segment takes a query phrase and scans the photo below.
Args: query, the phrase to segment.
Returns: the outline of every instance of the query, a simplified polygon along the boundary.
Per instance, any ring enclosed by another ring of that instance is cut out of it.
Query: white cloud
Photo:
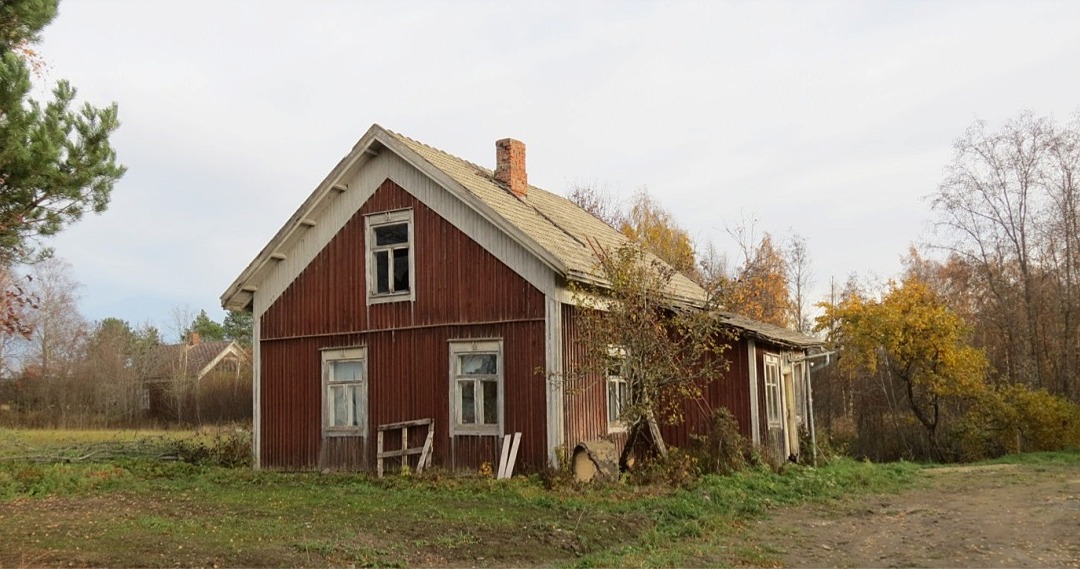
[[[891,275],[908,243],[919,240],[928,212],[922,197],[934,190],[955,138],[977,117],[999,122],[1024,108],[1064,118],[1080,106],[1080,75],[1071,72],[1080,53],[1080,4],[1051,2],[860,3],[732,2],[456,3],[338,2],[172,1],[66,1],[41,47],[55,77],[67,77],[95,104],[118,100],[123,125],[115,141],[129,173],[117,186],[109,212],[82,222],[54,241],[85,284],[83,307],[90,319],[116,315],[135,321],[167,319],[172,304],[213,309],[222,291],[373,121],[489,167],[495,138],[515,136],[528,144],[530,182],[560,192],[573,180],[595,180],[626,195],[645,185],[698,237],[728,247],[722,227],[745,213],[759,216],[763,228],[781,234],[791,229],[809,238],[820,284],[856,271]]]

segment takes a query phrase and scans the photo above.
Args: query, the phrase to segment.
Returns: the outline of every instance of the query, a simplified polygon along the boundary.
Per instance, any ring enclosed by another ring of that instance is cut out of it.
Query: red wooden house
[[[570,395],[559,378],[575,361],[575,305],[568,283],[600,284],[589,241],[616,248],[626,238],[565,198],[527,184],[524,144],[508,139],[497,141],[494,172],[374,125],[328,175],[221,297],[224,308],[254,312],[254,402],[256,463],[260,466],[285,469],[370,468],[374,463],[377,426],[432,418],[435,466],[472,469],[496,460],[502,434],[522,432],[518,468],[536,471],[579,442],[607,437],[617,430],[606,385]],[[733,363],[727,377],[710,384],[706,405],[732,409],[745,436],[785,456],[798,451],[794,433],[808,406],[803,385],[808,369],[802,358],[817,340],[731,314],[729,323],[743,334],[729,354]],[[694,302],[704,294],[692,281],[678,274],[670,291],[679,301]],[[666,433],[676,447],[707,419],[702,415]]]

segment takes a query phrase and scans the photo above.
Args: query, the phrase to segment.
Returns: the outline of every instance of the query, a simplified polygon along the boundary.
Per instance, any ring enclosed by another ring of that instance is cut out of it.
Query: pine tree
[[[253,339],[253,317],[252,313],[245,311],[229,311],[222,324],[226,339],[234,340],[244,347],[251,347]]]
[[[208,315],[205,310],[201,310],[189,327],[183,332],[183,339],[189,341],[193,338],[192,334],[198,334],[200,339],[206,341],[221,341],[227,338],[226,330],[223,325],[211,319]]]
[[[39,39],[39,32],[56,17],[58,0],[4,0],[0,5],[0,265],[5,266],[34,258],[42,253],[38,239],[58,232],[79,219],[89,210],[99,214],[107,208],[112,188],[126,170],[116,162],[116,155],[108,136],[119,126],[116,103],[97,109],[88,103],[73,109],[77,90],[62,79],[53,87],[51,100],[40,102],[30,98],[32,73],[42,64],[32,48]]]

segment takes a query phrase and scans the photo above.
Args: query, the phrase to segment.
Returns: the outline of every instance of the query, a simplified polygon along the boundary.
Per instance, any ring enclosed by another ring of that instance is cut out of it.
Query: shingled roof
[[[740,330],[748,336],[766,340],[773,343],[800,348],[808,348],[823,345],[822,340],[776,325],[751,319],[732,312],[722,311],[718,314],[724,322]]]
[[[496,179],[493,171],[397,133],[386,131],[425,161],[446,174],[530,238],[534,244],[559,261],[564,277],[572,281],[603,284],[603,279],[598,272],[594,246],[611,251],[626,243],[627,237],[568,199],[534,186],[529,185],[527,197],[522,198],[515,195]],[[670,294],[677,299],[688,302],[700,302],[707,296],[702,288],[681,273],[676,273],[670,284]]]
[[[595,247],[612,250],[628,242],[627,237],[563,196],[529,185],[525,197],[514,194],[496,176],[494,171],[377,125],[372,126],[307,199],[290,219],[222,296],[223,306],[236,310],[249,305],[250,296],[257,287],[258,276],[280,246],[288,240],[311,212],[318,210],[321,202],[331,195],[342,179],[368,157],[388,149],[419,169],[471,206],[517,241],[566,280],[602,286],[607,284],[598,269]],[[730,313],[725,319],[732,325],[754,334],[794,346],[820,345],[818,340],[782,328],[758,322]],[[668,295],[679,304],[700,305],[707,297],[706,292],[684,274],[676,273],[669,284]]]

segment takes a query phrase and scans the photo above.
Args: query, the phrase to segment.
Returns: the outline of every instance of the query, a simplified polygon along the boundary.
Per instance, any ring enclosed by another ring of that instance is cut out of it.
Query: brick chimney
[[[201,342],[201,335],[197,332],[190,332],[189,343],[192,346],[199,345]]]
[[[525,159],[525,146],[523,142],[507,138],[496,141],[496,165],[494,176],[496,180],[505,184],[514,195],[523,198],[527,197],[528,188]]]

